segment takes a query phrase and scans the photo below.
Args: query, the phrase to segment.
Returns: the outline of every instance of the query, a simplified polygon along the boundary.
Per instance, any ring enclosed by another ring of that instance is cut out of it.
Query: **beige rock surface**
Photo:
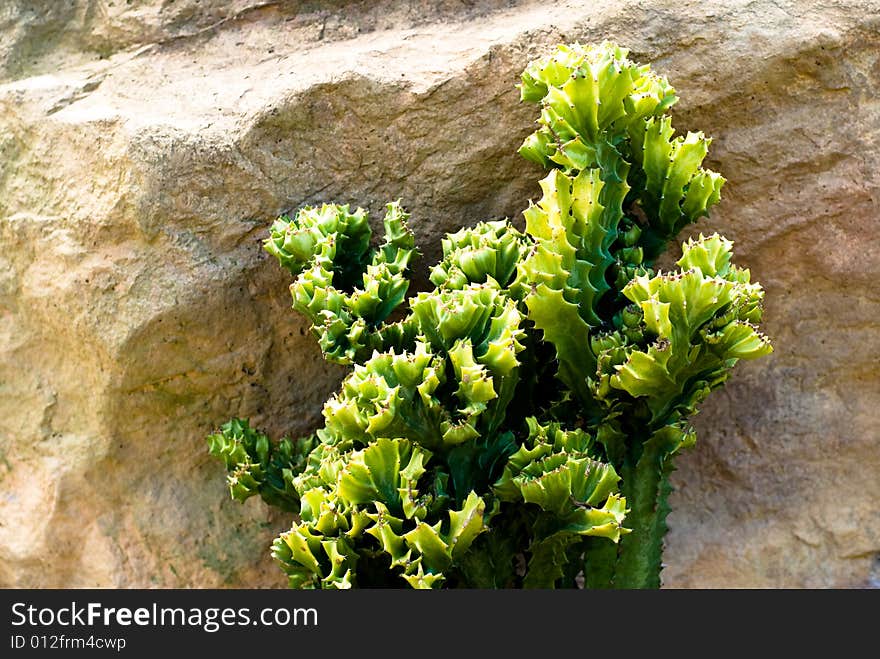
[[[309,431],[343,371],[325,366],[301,319],[289,309],[286,277],[259,247],[273,216],[308,202],[341,201],[378,211],[386,200],[403,198],[428,266],[437,255],[441,233],[486,218],[516,217],[537,192],[539,172],[514,154],[535,113],[520,104],[514,85],[525,62],[561,41],[614,39],[668,75],[681,96],[675,126],[712,134],[711,166],[728,177],[723,203],[696,231],[718,230],[736,241],[736,257],[767,289],[766,329],[777,349],[772,357],[739,367],[728,387],[713,396],[696,421],[701,439],[677,471],[663,583],[670,587],[858,587],[877,582],[880,545],[880,297],[875,283],[880,275],[880,2],[445,2],[337,3],[331,12],[312,2],[143,1],[18,2],[0,11],[0,586],[144,587],[284,586],[284,578],[268,558],[268,544],[288,522],[253,500],[243,507],[227,500],[220,467],[207,457],[204,436],[231,415],[246,416],[275,435]]]

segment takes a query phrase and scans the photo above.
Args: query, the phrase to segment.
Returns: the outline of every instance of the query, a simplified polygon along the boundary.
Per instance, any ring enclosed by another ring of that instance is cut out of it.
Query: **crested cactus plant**
[[[387,204],[384,242],[372,248],[368,213],[337,205],[309,207],[275,221],[264,246],[293,276],[293,307],[308,318],[326,359],[353,368],[323,409],[324,424],[312,437],[274,442],[237,418],[209,437],[210,452],[225,462],[231,495],[240,501],[259,494],[267,503],[296,513],[296,522],[273,543],[272,552],[296,588],[396,587],[549,588],[555,587],[658,588],[674,456],[696,442],[690,420],[708,394],[726,381],[735,362],[768,354],[772,347],[759,330],[763,289],[731,261],[731,242],[715,234],[685,241],[675,272],[654,271],[654,262],[681,229],[703,217],[719,200],[724,178],[702,165],[711,141],[700,133],[675,134],[668,111],[678,98],[666,79],[629,60],[625,49],[605,44],[563,46],[526,67],[520,87],[522,100],[540,105],[539,128],[524,141],[519,154],[546,169],[541,198],[525,210],[525,233],[505,221],[484,222],[446,236],[442,260],[429,271],[433,289],[406,298],[415,243],[400,204]]]

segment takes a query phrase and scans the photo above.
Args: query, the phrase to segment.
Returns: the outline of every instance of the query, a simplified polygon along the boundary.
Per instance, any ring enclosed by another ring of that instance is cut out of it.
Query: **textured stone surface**
[[[258,245],[275,214],[308,202],[341,201],[378,211],[387,199],[403,198],[428,265],[436,257],[442,232],[486,218],[516,217],[538,190],[540,172],[514,155],[535,111],[519,104],[514,84],[524,63],[561,41],[614,39],[669,76],[681,96],[674,123],[714,135],[709,164],[729,178],[719,210],[696,230],[718,230],[736,241],[736,257],[767,289],[766,331],[776,344],[773,357],[739,367],[727,388],[713,395],[696,421],[701,439],[677,472],[663,582],[670,587],[843,587],[876,584],[880,534],[880,327],[880,217],[880,100],[880,4],[873,2],[610,2],[584,9],[583,3],[440,2],[341,3],[331,12],[312,2],[18,2],[0,10],[0,586],[284,586],[268,555],[268,543],[288,522],[253,500],[243,507],[227,501],[220,467],[208,459],[203,436],[232,414],[248,416],[272,433],[303,434],[318,422],[321,404],[343,372],[327,366],[288,303],[287,279]]]

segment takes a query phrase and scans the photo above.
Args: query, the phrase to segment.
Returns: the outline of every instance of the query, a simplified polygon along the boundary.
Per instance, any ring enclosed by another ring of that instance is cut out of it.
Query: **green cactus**
[[[770,343],[759,331],[763,292],[746,271],[731,264],[731,242],[715,234],[687,241],[676,272],[653,272],[653,262],[683,227],[696,221],[719,201],[723,177],[701,166],[711,141],[698,132],[676,137],[667,112],[678,98],[666,79],[628,60],[625,50],[607,42],[594,46],[562,46],[526,67],[520,87],[522,100],[542,106],[537,130],[524,141],[519,153],[551,171],[540,183],[543,196],[525,211],[525,233],[505,221],[482,222],[446,236],[441,261],[429,271],[433,289],[412,295],[403,308],[415,244],[399,203],[387,205],[384,243],[374,248],[367,212],[336,205],[309,207],[275,221],[264,247],[293,275],[293,307],[308,318],[326,358],[353,368],[323,409],[324,424],[312,438],[274,443],[236,418],[209,438],[210,452],[226,464],[231,495],[242,501],[258,493],[267,503],[298,513],[297,521],[273,543],[273,553],[295,588],[397,587],[658,587],[674,456],[696,442],[689,421],[708,394],[726,381],[735,362],[769,354]]]
[[[306,460],[316,442],[314,437],[302,438],[295,442],[285,438],[274,445],[266,435],[250,428],[248,420],[233,419],[221,427],[220,431],[208,437],[210,455],[222,459],[228,471],[227,482],[233,499],[244,501],[258,493],[267,504],[276,506],[284,510],[297,511],[299,502],[292,483],[293,478],[305,468]]]
[[[360,208],[351,214],[349,207],[324,204],[321,208],[305,207],[292,219],[284,215],[274,222],[264,246],[296,279],[290,288],[294,301],[294,308],[308,318],[326,359],[339,364],[351,364],[367,358],[372,350],[388,343],[405,343],[413,338],[403,326],[384,326],[384,321],[404,300],[410,283],[406,277],[410,261],[416,253],[413,236],[406,225],[407,216],[396,201],[388,204],[384,220],[385,242],[376,249],[370,249],[371,232],[367,213]]]

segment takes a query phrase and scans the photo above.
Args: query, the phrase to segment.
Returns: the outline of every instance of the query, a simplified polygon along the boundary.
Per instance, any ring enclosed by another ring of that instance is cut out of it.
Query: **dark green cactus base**
[[[629,455],[620,470],[622,478],[621,492],[631,504],[626,520],[630,533],[623,536],[618,544],[598,543],[590,539],[585,552],[584,569],[586,587],[601,589],[630,589],[659,588],[661,584],[663,542],[667,531],[666,518],[670,512],[668,497],[672,490],[669,478],[673,470],[673,458],[659,442],[648,440],[638,460]]]

